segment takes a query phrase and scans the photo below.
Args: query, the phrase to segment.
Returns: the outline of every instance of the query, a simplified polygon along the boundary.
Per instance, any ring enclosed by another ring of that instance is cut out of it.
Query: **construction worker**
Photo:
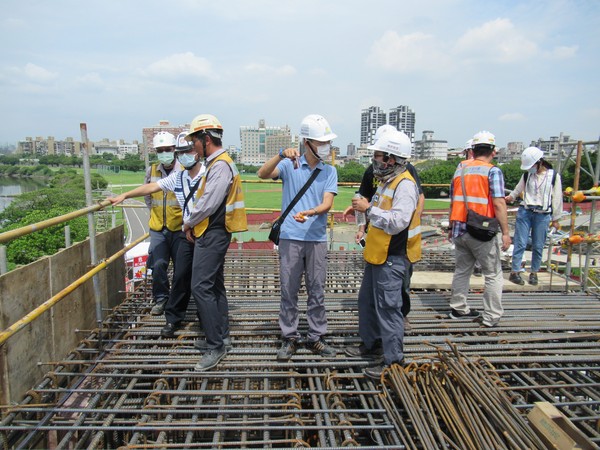
[[[170,261],[175,265],[175,257],[179,246],[183,238],[181,233],[182,221],[182,211],[173,192],[159,191],[145,197],[145,202],[150,210],[149,230],[150,236],[150,244],[148,252],[149,266],[152,270],[152,282],[154,305],[151,310],[152,315],[163,315],[165,305],[169,298],[170,287],[168,273]],[[159,162],[151,165],[147,170],[145,180],[146,184],[168,177],[171,172],[180,170],[176,163],[174,154],[175,146],[175,137],[170,133],[162,131],[156,134],[153,139],[153,146],[156,152]]]
[[[344,352],[350,356],[358,356],[374,360],[379,364],[365,369],[365,375],[379,379],[384,369],[394,364],[404,365],[403,341],[404,337],[404,325],[402,309],[403,298],[402,294],[411,263],[417,262],[421,256],[420,216],[417,210],[419,198],[416,182],[406,167],[411,154],[411,142],[406,134],[396,131],[386,133],[367,149],[374,150],[373,162],[374,176],[380,182],[371,202],[364,198],[355,198],[352,202],[353,209],[365,213],[369,221],[364,254],[366,266],[358,298],[360,346],[347,348]]]
[[[375,193],[377,188],[378,182],[373,173],[373,164],[369,164],[363,175],[358,193],[370,201]],[[403,294],[402,311],[404,319],[404,329],[407,334],[411,331],[412,327],[407,316],[410,312],[411,307],[410,294],[410,283],[413,271],[413,265],[410,264],[409,269],[406,273],[407,278],[404,287]],[[422,215],[424,208],[425,196],[421,184],[420,178],[414,165],[413,166],[409,160],[406,164],[406,169],[411,175],[416,182],[419,193],[419,199],[417,209],[419,215]],[[399,132],[394,126],[387,124],[379,127],[375,132],[374,141],[375,142],[388,132]],[[356,244],[364,239],[366,231],[366,225],[360,225],[355,236]],[[354,215],[354,211],[351,205],[344,212],[344,216]]]
[[[257,172],[260,179],[274,179],[279,178],[283,181],[282,211],[286,209],[298,193],[317,171],[316,177],[305,193],[293,207],[281,226],[279,249],[281,296],[279,320],[282,337],[282,345],[277,354],[277,360],[287,361],[295,354],[301,337],[298,330],[299,317],[298,298],[303,273],[308,296],[307,305],[307,318],[309,329],[305,344],[310,351],[324,357],[332,357],[336,355],[336,350],[326,342],[324,337],[327,332],[327,323],[324,292],[327,266],[327,213],[332,206],[334,197],[337,193],[337,172],[334,167],[324,162],[329,156],[331,151],[331,141],[337,137],[332,131],[326,119],[322,115],[312,114],[305,117],[301,123],[299,148],[290,148],[283,150],[265,163]]]
[[[511,273],[508,281],[521,285],[526,284],[521,277],[523,255],[530,235],[532,242],[532,252],[531,271],[529,277],[529,284],[538,285],[538,273],[540,269],[543,250],[550,224],[556,229],[560,228],[559,222],[563,209],[563,202],[562,185],[560,175],[553,170],[552,165],[543,158],[544,152],[536,147],[528,147],[523,152],[521,158],[521,170],[525,171],[514,190],[505,199],[507,203],[513,203],[517,198],[522,197],[516,218]]]
[[[464,160],[457,168],[450,188],[451,204],[450,219],[451,235],[455,248],[455,270],[452,285],[452,294],[450,302],[451,311],[449,317],[456,320],[480,320],[483,326],[490,327],[496,326],[503,314],[502,299],[503,277],[501,263],[501,250],[507,250],[511,243],[509,232],[504,194],[504,178],[500,169],[491,164],[495,151],[495,136],[487,131],[480,131],[473,138],[472,145],[474,160]],[[502,232],[501,238],[497,235],[486,241],[478,239],[469,233],[467,227],[467,208],[483,216],[497,219]],[[485,281],[483,300],[484,310],[483,315],[468,306],[467,299],[472,271],[476,261],[480,263]]]
[[[189,217],[194,195],[205,171],[205,167],[199,161],[196,152],[185,139],[187,132],[179,134],[175,144],[175,154],[182,171],[172,171],[168,177],[158,179],[140,186],[116,197],[108,198],[115,205],[127,199],[141,196],[157,196],[154,194],[168,193],[175,197],[182,211],[183,220]],[[181,223],[178,233],[180,241],[175,258],[173,279],[169,299],[164,306],[164,311],[166,322],[160,333],[162,337],[171,338],[175,336],[176,331],[182,328],[191,290],[191,272],[194,249],[194,244],[187,240]]]
[[[474,159],[472,146],[473,139],[469,139],[466,143],[463,153],[465,158],[465,160],[472,160]],[[476,277],[480,277],[482,276],[482,272],[481,267],[477,261],[476,261],[473,269],[473,273]],[[461,163],[459,163],[459,167]]]
[[[194,243],[187,240],[182,228],[181,232],[183,239],[177,252],[171,292],[169,300],[165,306],[165,312],[166,324],[160,333],[164,337],[174,337],[176,331],[182,327],[191,295],[191,281],[194,250]],[[164,191],[174,192],[181,206],[184,220],[189,217],[194,197],[206,168],[199,162],[195,151],[190,143],[185,138],[188,132],[183,132],[178,135],[176,143],[176,153],[178,161],[184,170],[176,176],[158,181],[158,187]]]
[[[183,220],[187,239],[195,244],[192,271],[192,293],[198,309],[206,338],[206,351],[195,367],[195,371],[206,371],[216,366],[227,353],[225,338],[229,334],[228,305],[224,280],[224,264],[232,233],[247,230],[247,221],[240,175],[232,159],[222,147],[223,126],[215,116],[208,114],[200,114],[192,120],[186,139],[191,142],[198,158],[203,161],[206,169],[194,198],[194,204],[190,211],[190,216]]]

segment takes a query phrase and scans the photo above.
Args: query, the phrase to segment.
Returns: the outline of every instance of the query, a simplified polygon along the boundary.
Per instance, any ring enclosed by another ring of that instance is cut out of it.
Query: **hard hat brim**
[[[328,134],[319,138],[313,138],[307,137],[304,139],[308,139],[320,142],[328,142],[333,140],[338,137],[337,136],[337,135],[333,133],[329,133],[331,134]]]

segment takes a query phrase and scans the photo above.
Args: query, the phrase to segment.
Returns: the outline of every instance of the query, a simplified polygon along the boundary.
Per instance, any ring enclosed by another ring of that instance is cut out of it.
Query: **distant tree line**
[[[34,155],[2,155],[0,158],[0,165],[9,165],[14,166],[18,165],[21,159],[37,159],[40,165],[51,167],[74,167],[81,168],[83,164],[82,158],[76,156],[54,155],[32,156]],[[140,159],[139,155],[128,154],[122,159],[117,158],[116,155],[105,153],[101,155],[90,155],[90,164],[92,167],[96,165],[109,165],[117,167],[121,170],[136,172],[145,170],[145,165],[144,161]]]

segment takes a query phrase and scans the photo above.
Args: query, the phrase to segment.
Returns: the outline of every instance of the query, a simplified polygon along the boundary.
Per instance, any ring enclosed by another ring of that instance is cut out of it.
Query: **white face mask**
[[[183,153],[178,155],[178,159],[181,165],[186,169],[191,169],[197,162],[196,157],[195,159],[196,153]]]
[[[172,152],[163,152],[161,153],[157,153],[158,160],[164,165],[168,166],[172,164],[174,160],[174,153]]]
[[[317,151],[317,156],[322,160],[326,159],[329,155],[331,150],[331,145],[330,143],[326,143],[316,147]]]
[[[529,173],[533,175],[534,174],[536,174],[538,170],[537,165],[536,163],[534,166],[529,169],[528,170]]]

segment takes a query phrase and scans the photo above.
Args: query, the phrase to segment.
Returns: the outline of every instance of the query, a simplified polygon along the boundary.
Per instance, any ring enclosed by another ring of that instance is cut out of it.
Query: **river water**
[[[45,183],[36,180],[28,179],[23,179],[4,177],[0,177],[0,212],[4,210],[12,201],[17,196],[23,193],[37,190],[46,187]]]

